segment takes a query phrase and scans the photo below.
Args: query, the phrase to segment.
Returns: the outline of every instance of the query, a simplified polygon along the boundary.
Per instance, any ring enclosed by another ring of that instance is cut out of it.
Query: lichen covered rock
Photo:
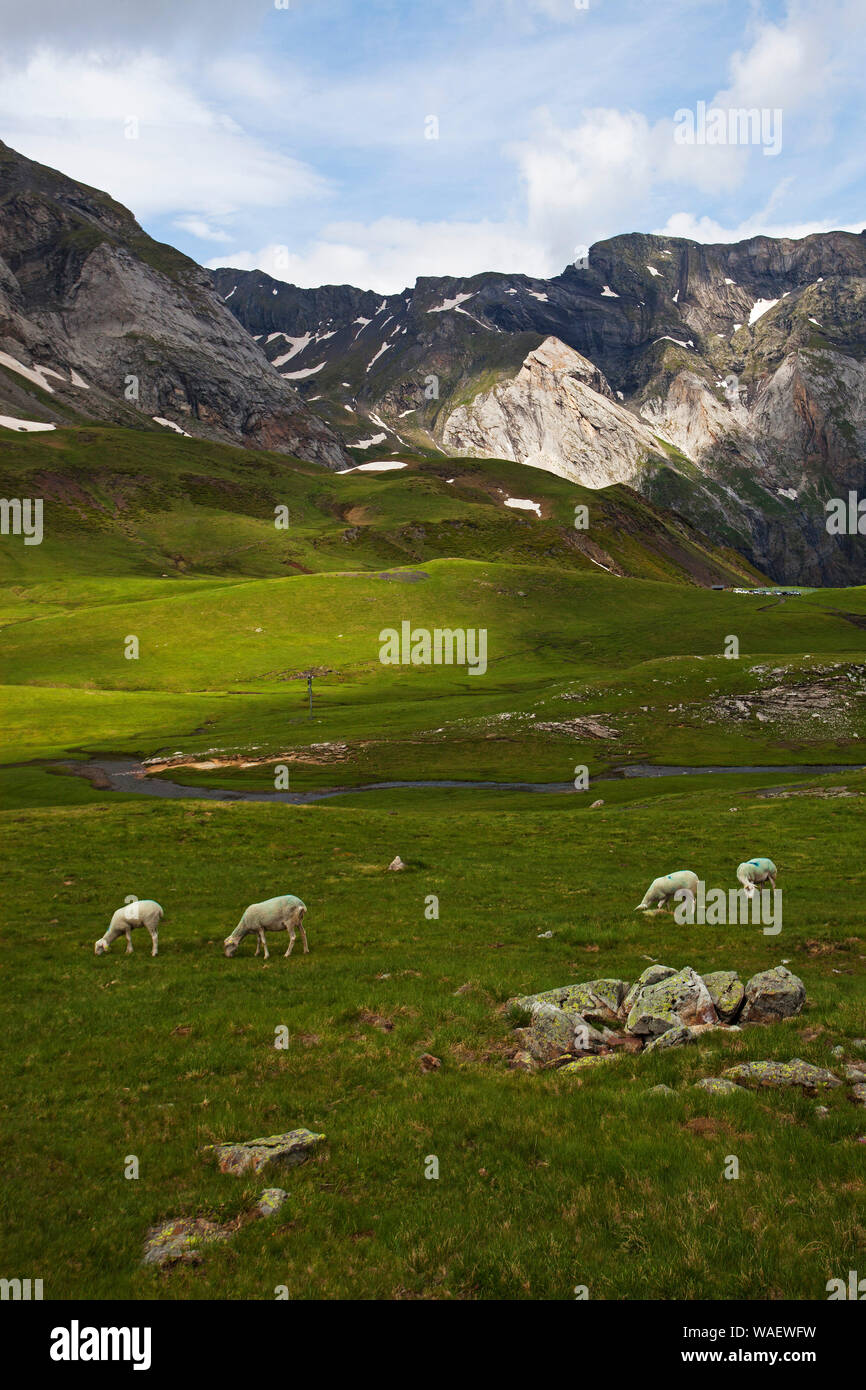
[[[715,1077],[705,1077],[694,1083],[695,1087],[699,1088],[713,1094],[722,1094],[739,1093],[742,1089],[732,1080]]]
[[[623,999],[620,1008],[620,1017],[627,1018],[643,990],[677,973],[673,968],[658,964],[651,964],[632,985]]]
[[[255,1208],[258,1215],[267,1218],[276,1215],[288,1199],[288,1193],[280,1188],[267,1188],[261,1194]]]
[[[724,1022],[730,1022],[736,1017],[743,1005],[745,998],[745,987],[735,971],[718,971],[702,976],[720,1020]]]
[[[680,1046],[694,1041],[698,1035],[693,1029],[681,1026],[671,1028],[655,1037],[648,1042],[644,1050],[648,1052]]]
[[[772,969],[755,975],[748,982],[745,988],[745,1001],[740,1020],[745,1023],[771,1023],[799,1014],[805,1001],[806,993],[804,983],[782,964]]]
[[[718,1023],[718,1017],[708,990],[700,976],[692,968],[687,968],[648,986],[641,991],[628,1016],[626,1027],[630,1033],[655,1036],[677,1027],[688,1027],[695,1024]]]
[[[163,1223],[148,1231],[142,1264],[162,1266],[177,1263],[198,1263],[202,1258],[202,1248],[207,1244],[227,1239],[229,1231],[217,1223],[201,1218],[180,1218]]]
[[[610,1053],[601,1055],[587,1055],[567,1063],[557,1070],[562,1073],[572,1073],[614,1061],[621,1054]]]
[[[723,1075],[742,1086],[752,1089],[798,1087],[809,1093],[838,1087],[843,1083],[832,1073],[797,1058],[788,1062],[762,1061],[740,1064],[726,1070]]]
[[[325,1134],[315,1134],[305,1128],[243,1142],[232,1142],[206,1146],[202,1153],[207,1160],[216,1162],[221,1172],[239,1176],[250,1171],[258,1173],[265,1169],[296,1165],[305,1161],[325,1138]]]

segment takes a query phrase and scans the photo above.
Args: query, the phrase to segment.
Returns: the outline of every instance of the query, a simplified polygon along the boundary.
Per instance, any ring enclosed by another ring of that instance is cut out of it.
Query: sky
[[[594,241],[629,231],[662,232],[707,242],[865,227],[866,0],[474,0],[74,0],[0,0],[0,138],[22,153],[108,192],[131,209],[147,231],[207,265],[258,269],[303,287],[336,282],[393,294],[425,275],[465,276],[487,270],[554,276]],[[764,127],[732,128],[729,111],[760,112]],[[699,103],[710,113],[708,126],[700,124]]]

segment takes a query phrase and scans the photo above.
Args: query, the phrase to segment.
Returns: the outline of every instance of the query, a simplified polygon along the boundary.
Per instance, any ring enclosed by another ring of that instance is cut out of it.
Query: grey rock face
[[[772,578],[793,583],[863,582],[866,562],[858,537],[827,534],[822,502],[861,485],[866,448],[866,236],[832,232],[794,240],[757,237],[735,244],[701,245],[686,239],[629,234],[593,245],[587,264],[546,281],[511,274],[419,279],[412,290],[381,298],[346,286],[303,291],[252,272],[216,271],[214,282],[250,333],[275,338],[265,349],[276,360],[292,352],[290,367],[325,367],[310,378],[309,391],[327,395],[336,427],[353,428],[342,406],[348,402],[398,449],[400,439],[478,454],[501,454],[600,486],[624,479],[661,507],[678,511],[720,544],[734,536],[742,553]],[[428,401],[423,386],[434,362],[441,395]]]
[[[780,965],[768,971],[761,972],[750,979],[745,988],[745,1002],[740,1016],[743,1023],[771,1023],[796,1015],[802,1010],[806,995],[805,987],[800,979],[794,975],[784,966]]]
[[[294,454],[335,470],[351,463],[338,436],[307,409],[291,385],[283,380],[215,292],[209,273],[172,248],[152,241],[127,210],[107,195],[27,160],[0,142],[0,350],[26,368],[47,367],[54,373],[46,378],[51,396],[87,417],[154,429],[153,417],[167,418],[188,434]],[[47,406],[36,418],[66,422],[66,413]],[[8,387],[4,374],[0,395],[27,389],[25,376]]]

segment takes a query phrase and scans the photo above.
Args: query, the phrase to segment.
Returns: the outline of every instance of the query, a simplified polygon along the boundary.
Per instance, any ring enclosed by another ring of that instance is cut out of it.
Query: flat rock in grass
[[[788,1062],[762,1061],[740,1064],[726,1070],[724,1076],[745,1087],[754,1089],[799,1087],[808,1093],[839,1087],[843,1084],[833,1073],[808,1063],[797,1057]]]
[[[602,979],[559,987],[533,995],[517,997],[508,1001],[509,1005],[532,1012],[538,1004],[550,1004],[568,1012],[579,1013],[591,1024],[614,1024],[618,1022],[618,1009],[628,986],[627,982],[614,979]]]
[[[866,1052],[866,1039],[856,1038],[851,1041],[851,1045],[858,1050]]]
[[[626,1025],[629,1032],[642,1035],[656,1036],[674,1028],[717,1023],[718,1017],[708,990],[700,976],[692,969],[688,967],[642,989],[629,1014]]]
[[[325,1140],[325,1135],[313,1133],[306,1128],[241,1142],[232,1142],[206,1146],[201,1152],[208,1161],[215,1161],[221,1172],[238,1176],[250,1171],[258,1173],[265,1169],[297,1165],[306,1161],[319,1144]]]
[[[859,1082],[852,1087],[850,1094],[852,1100],[856,1103],[862,1106],[866,1106],[866,1082]]]
[[[189,1264],[201,1262],[202,1249],[205,1245],[227,1239],[229,1231],[217,1223],[201,1218],[171,1220],[148,1231],[142,1264],[162,1266],[180,1262]]]
[[[741,1023],[773,1023],[800,1013],[806,998],[806,991],[802,981],[794,975],[782,964],[772,969],[755,975],[748,982],[745,988],[745,1002],[741,1016]]]
[[[650,1088],[649,1094],[657,1094],[672,1095],[676,1093],[672,1088],[664,1084],[659,1084]]]
[[[256,1204],[255,1210],[258,1215],[267,1218],[276,1214],[288,1199],[288,1194],[285,1190],[278,1188],[268,1188],[262,1192]]]
[[[844,1068],[846,1079],[853,1082],[866,1082],[866,1061],[846,1064]]]
[[[742,1088],[732,1080],[715,1077],[705,1077],[694,1083],[696,1087],[713,1094],[727,1094],[740,1092]]]
[[[676,1047],[695,1041],[698,1035],[692,1028],[679,1026],[671,1028],[655,1037],[648,1042],[644,1050],[648,1052]]]
[[[600,1055],[588,1055],[567,1063],[557,1070],[562,1073],[572,1073],[610,1062],[622,1054],[612,1053]]]
[[[735,971],[720,971],[706,974],[702,977],[720,1020],[730,1022],[737,1016],[745,1000],[745,987]]]
[[[646,969],[627,991],[620,1005],[620,1014],[622,1018],[627,1018],[641,994],[645,989],[670,977],[677,973],[673,968],[654,963]]]

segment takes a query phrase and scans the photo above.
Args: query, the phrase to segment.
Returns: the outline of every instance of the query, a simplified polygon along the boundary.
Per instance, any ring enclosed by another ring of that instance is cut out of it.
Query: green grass
[[[740,1060],[797,1056],[839,1066],[832,1049],[864,1034],[863,773],[816,779],[807,764],[864,762],[863,643],[866,589],[812,592],[792,601],[708,590],[709,582],[761,582],[757,573],[622,488],[595,493],[502,461],[413,460],[409,476],[337,478],[297,461],[153,433],[95,428],[0,441],[2,492],[46,497],[46,537],[39,548],[6,537],[0,550],[4,741],[0,772],[0,832],[6,852],[0,958],[3,1016],[0,1240],[8,1273],[44,1279],[46,1298],[270,1298],[285,1283],[295,1298],[571,1298],[578,1283],[600,1299],[823,1298],[827,1279],[863,1265],[863,1113],[835,1092],[826,1119],[801,1095],[710,1097],[688,1083]],[[744,978],[785,958],[807,984],[808,1011],[788,1024],[714,1036],[676,1052],[621,1059],[584,1077],[512,1073],[505,1059],[514,1037],[500,1006],[509,996],[603,975],[634,979],[652,958],[702,971],[736,967]],[[271,1179],[232,1180],[201,1163],[201,1146],[305,1125],[329,1136],[322,1154],[284,1178],[291,1200],[278,1216],[208,1250],[201,1266],[161,1274],[139,1268],[147,1227],[174,1216],[235,1217]],[[278,758],[290,757],[292,791],[386,780],[571,781],[577,764],[590,767],[588,792],[356,791],[316,806],[139,799],[98,790],[59,764],[93,755],[172,756],[229,764],[165,774],[191,786],[268,790]],[[688,864],[712,885],[732,885],[736,863],[761,852],[780,864],[786,918],[780,938],[749,928],[684,928],[631,911],[654,875]],[[284,891],[309,903],[310,956],[223,959],[219,945],[248,903]],[[489,671],[381,665],[378,633],[406,619],[415,626],[487,628]],[[167,910],[159,954],[93,956],[93,943],[126,895],[155,896]],[[830,715],[729,718],[721,704],[774,686],[794,697],[822,680],[834,683]],[[597,782],[606,770],[637,761],[690,765],[794,765],[800,772]],[[574,544],[573,511],[588,497],[592,539],[626,575],[606,575]],[[502,495],[538,498],[544,521],[508,512]],[[274,530],[274,505],[290,506],[290,532]],[[569,722],[586,717],[612,729],[600,738]],[[312,722],[302,673],[317,670]],[[740,1158],[740,1180],[722,1177],[729,1153]],[[123,1179],[128,1154],[140,1158],[140,1179]],[[740,638],[739,660],[722,656],[729,635]],[[423,1052],[442,1059],[438,1072],[421,1073]],[[292,1035],[286,1052],[272,1046],[280,1024]],[[425,918],[427,895],[439,896],[440,919]],[[429,1154],[439,1158],[439,1181],[423,1177]],[[769,785],[809,795],[760,797]],[[139,639],[138,660],[123,657],[128,636]],[[397,853],[409,871],[386,872]],[[676,1096],[649,1094],[663,1080]]]
[[[664,805],[624,806],[573,821],[536,812],[375,810],[138,803],[5,814],[6,916],[0,951],[5,1011],[2,1223],[5,1265],[44,1279],[46,1298],[269,1298],[285,1283],[294,1298],[569,1298],[579,1282],[597,1299],[823,1298],[826,1280],[863,1262],[862,1114],[836,1091],[826,1119],[799,1093],[709,1097],[688,1083],[746,1059],[799,1057],[834,1066],[833,1047],[863,1033],[864,925],[860,800],[748,802],[734,821],[724,792],[672,796]],[[601,975],[634,979],[651,957],[701,970],[737,967],[744,977],[787,958],[808,987],[808,1011],[790,1023],[707,1038],[674,1054],[624,1058],[585,1078],[510,1073],[503,1057],[512,1037],[499,1005],[510,995]],[[201,1145],[304,1125],[328,1135],[323,1154],[281,1180],[291,1198],[279,1216],[207,1251],[200,1267],[161,1274],[138,1268],[147,1227],[175,1215],[235,1216],[270,1180],[231,1179],[202,1164]],[[786,917],[781,937],[765,938],[754,928],[685,928],[630,912],[654,872],[688,862],[713,883],[729,884],[741,856],[768,850],[782,867]],[[219,945],[250,899],[292,890],[308,901],[311,955],[254,960],[250,943],[229,963]],[[138,939],[134,956],[93,957],[92,943],[126,893],[157,896],[168,912],[156,961]],[[740,1158],[740,1180],[722,1177],[727,1154]],[[439,895],[440,920],[424,918],[427,894]],[[422,1052],[442,1059],[440,1071],[421,1074]],[[439,1157],[439,1181],[424,1180],[425,1158]],[[384,869],[398,851],[410,866],[401,876]],[[137,1182],[122,1177],[129,1154],[141,1162]],[[291,1033],[287,1051],[273,1048],[279,1024]],[[649,1094],[659,1081],[676,1087],[675,1097]],[[816,866],[834,894],[815,894]],[[381,1032],[366,1014],[394,1024]]]

